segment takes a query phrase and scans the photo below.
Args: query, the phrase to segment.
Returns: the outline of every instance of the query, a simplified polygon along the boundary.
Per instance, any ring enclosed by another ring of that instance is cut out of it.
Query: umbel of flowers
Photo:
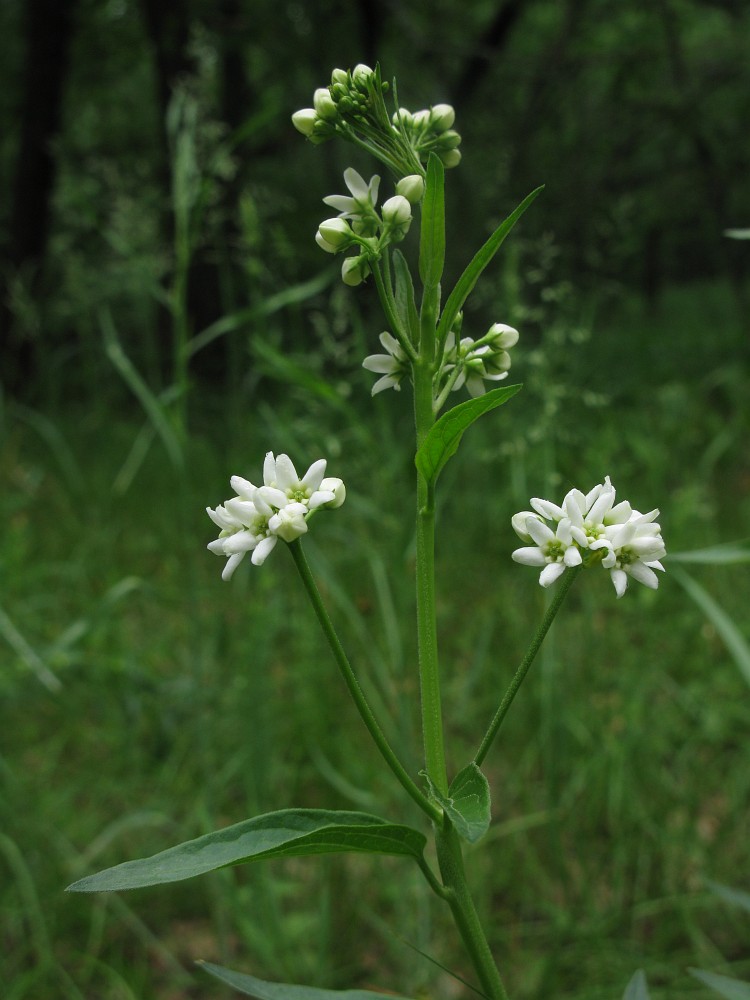
[[[228,559],[221,577],[228,581],[247,552],[252,552],[251,562],[261,566],[280,538],[288,544],[308,531],[308,521],[317,510],[338,508],[344,503],[346,492],[342,479],[325,477],[326,460],[322,459],[313,463],[301,479],[288,455],[282,454],[276,457],[270,452],[266,455],[263,471],[264,484],[257,487],[241,476],[233,476],[230,481],[236,495],[214,509],[206,507],[208,515],[220,530],[218,538],[207,544],[209,550]]]
[[[658,588],[658,578],[654,570],[665,570],[660,561],[666,554],[658,518],[658,508],[643,515],[624,499],[616,504],[616,490],[607,476],[605,482],[596,486],[586,494],[577,489],[569,490],[560,506],[545,499],[534,498],[529,501],[534,511],[521,511],[512,518],[512,525],[520,539],[528,544],[512,552],[512,558],[519,563],[541,568],[539,583],[546,588],[560,577],[567,567],[599,565],[610,573],[618,598],[624,595],[631,577],[653,589]]]

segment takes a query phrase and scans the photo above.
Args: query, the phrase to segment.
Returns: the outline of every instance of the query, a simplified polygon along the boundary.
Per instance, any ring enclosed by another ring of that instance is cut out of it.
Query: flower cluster
[[[455,113],[450,105],[440,104],[413,114],[405,108],[398,108],[391,117],[384,102],[389,85],[381,79],[379,65],[374,69],[359,63],[353,70],[334,69],[329,86],[316,89],[313,96],[313,107],[299,110],[292,115],[293,125],[313,143],[319,144],[337,135],[362,148],[367,148],[401,179],[411,175],[424,176],[423,164],[434,150],[446,167],[456,166],[462,157],[457,148],[461,141],[460,135],[452,129]]]
[[[391,243],[401,241],[409,230],[412,217],[410,197],[418,202],[425,187],[420,175],[406,176],[398,185],[406,194],[398,193],[384,202],[380,215],[376,210],[380,181],[380,176],[374,175],[368,184],[356,170],[349,168],[344,172],[344,181],[351,195],[330,195],[323,199],[324,203],[340,211],[337,217],[324,220],[318,228],[315,239],[319,246],[326,252],[334,254],[356,247],[357,254],[346,258],[342,267],[342,280],[351,287],[360,284],[370,272],[370,259],[377,259],[384,248]]]
[[[660,561],[666,554],[660,527],[656,520],[659,515],[658,508],[643,515],[624,500],[615,504],[616,492],[608,476],[604,481],[585,495],[578,489],[569,490],[561,506],[536,497],[530,501],[533,511],[521,511],[512,518],[512,525],[518,535],[527,545],[514,551],[511,557],[518,563],[542,568],[539,582],[544,587],[550,586],[568,567],[599,564],[610,573],[618,598],[624,595],[631,577],[653,589],[658,588],[658,578],[653,570],[665,570]]]
[[[455,113],[453,107],[447,104],[439,104],[429,108],[412,113],[404,107],[399,108],[392,118],[393,126],[404,136],[415,151],[420,161],[426,162],[431,152],[435,152],[447,168],[456,167],[462,158],[458,147],[461,142],[461,135],[452,128],[455,120]]]
[[[270,452],[266,455],[263,471],[264,485],[257,487],[242,477],[233,476],[230,483],[237,495],[215,508],[206,508],[209,517],[220,530],[219,537],[208,544],[209,550],[228,559],[221,577],[228,581],[247,552],[252,552],[252,563],[261,566],[280,538],[288,543],[308,531],[307,522],[313,511],[324,508],[335,509],[344,502],[346,493],[342,479],[325,477],[326,461],[322,459],[313,463],[301,480],[289,456],[282,454],[276,457]]]
[[[508,351],[518,342],[519,335],[516,329],[505,324],[494,323],[485,336],[478,340],[467,337],[457,340],[457,332],[460,328],[461,319],[459,314],[458,322],[450,332],[446,340],[443,357],[442,374],[447,374],[448,378],[447,383],[453,392],[465,386],[472,397],[482,395],[486,390],[485,381],[501,381],[508,377],[511,361]]]

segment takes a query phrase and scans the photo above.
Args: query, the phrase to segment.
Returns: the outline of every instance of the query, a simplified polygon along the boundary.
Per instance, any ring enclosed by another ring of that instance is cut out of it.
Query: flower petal
[[[294,465],[289,456],[285,454],[280,454],[276,460],[276,485],[279,489],[284,490],[297,487],[299,483],[299,478]]]
[[[539,582],[544,588],[548,587],[558,579],[564,572],[566,568],[565,563],[551,563],[542,570],[539,578]]]
[[[308,469],[301,481],[303,485],[313,492],[317,490],[324,477],[327,463],[325,459],[320,459],[313,463]]]
[[[260,541],[254,550],[251,558],[254,565],[258,566],[263,564],[266,559],[275,546],[278,538],[274,535],[270,535]]]
[[[519,564],[538,567],[546,565],[546,558],[538,547],[534,546],[527,546],[515,550],[512,554],[511,558]]]
[[[237,567],[245,556],[245,552],[240,552],[234,554],[229,557],[222,572],[222,579],[226,581],[230,579]]]

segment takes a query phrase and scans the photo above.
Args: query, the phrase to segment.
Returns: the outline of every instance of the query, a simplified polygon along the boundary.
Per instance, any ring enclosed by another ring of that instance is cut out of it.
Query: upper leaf
[[[211,963],[199,962],[200,966],[213,976],[242,993],[260,1000],[405,1000],[397,995],[365,990],[331,990],[305,986],[263,981],[250,975],[236,972]]]
[[[428,161],[425,192],[422,204],[419,269],[421,279],[425,288],[436,288],[440,282],[444,266],[445,250],[444,168],[436,154],[431,153]]]
[[[687,970],[696,978],[728,1000],[750,1000],[750,984],[722,975],[693,968]]]
[[[458,313],[462,308],[482,272],[490,262],[515,224],[545,187],[540,186],[529,194],[511,214],[495,231],[480,249],[465,269],[447,300],[439,322],[437,334],[439,344],[444,343]]]
[[[342,852],[359,852],[411,856],[420,860],[426,841],[424,834],[412,828],[392,823],[364,813],[308,809],[288,809],[253,818],[171,848],[150,857],[127,862],[86,877],[67,887],[71,891],[118,891],[183,880],[221,868],[271,858]]]
[[[456,451],[465,430],[482,414],[503,404],[520,390],[521,384],[516,384],[492,390],[480,396],[466,401],[454,407],[441,416],[427,434],[415,457],[415,464],[427,481],[433,483],[448,460]]]
[[[448,795],[444,796],[435,786],[425,772],[432,796],[438,801],[450,819],[458,834],[471,843],[477,842],[488,830],[491,818],[489,785],[486,778],[476,763],[472,762],[456,774],[449,788]]]
[[[643,970],[637,970],[629,982],[627,987],[623,996],[623,1000],[650,1000],[650,995],[645,974]]]
[[[393,254],[393,263],[395,282],[395,300],[397,313],[406,334],[414,341],[419,337],[419,317],[416,306],[412,278],[405,258],[399,250],[395,250]]]

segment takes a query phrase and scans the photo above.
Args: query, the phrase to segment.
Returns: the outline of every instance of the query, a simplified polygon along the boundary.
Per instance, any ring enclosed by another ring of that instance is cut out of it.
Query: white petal
[[[519,564],[538,567],[546,565],[546,558],[538,547],[533,547],[529,546],[517,549],[512,553],[511,558]]]
[[[299,479],[294,465],[288,455],[282,454],[277,457],[276,462],[276,484],[280,490],[285,490],[298,487]]]
[[[319,488],[321,482],[324,477],[327,463],[325,459],[320,459],[313,463],[308,469],[301,481],[304,486],[314,492]]]
[[[606,515],[605,518],[607,524],[623,523],[629,520],[632,514],[632,509],[629,501],[622,501],[612,507]]]
[[[630,575],[639,582],[652,589],[658,589],[658,578],[651,568],[640,562],[636,562],[629,566]]]
[[[223,542],[224,554],[229,555],[251,551],[257,546],[257,538],[251,531],[240,531],[224,539]]]
[[[403,352],[398,341],[393,335],[386,331],[384,331],[379,335],[379,339],[382,345],[388,353],[394,356],[394,358],[403,358]]]
[[[252,483],[240,476],[232,476],[230,480],[230,484],[237,494],[244,499],[251,500],[255,489],[255,487]]]
[[[520,511],[512,517],[512,526],[514,531],[522,541],[527,542],[532,540],[526,528],[526,520],[530,517],[539,520],[539,515],[529,511]]]
[[[359,201],[366,201],[369,193],[369,187],[360,174],[352,168],[347,168],[344,172],[344,180],[353,197]]]
[[[384,355],[372,355],[365,358],[361,366],[372,372],[377,373],[392,374],[399,370],[399,366],[395,360],[391,355]]]
[[[665,569],[661,562],[657,560],[647,561],[646,560],[645,565],[654,569],[656,569],[662,572],[665,572]]]
[[[337,211],[345,215],[352,215],[358,213],[358,206],[354,199],[350,197],[341,195],[333,195],[323,198],[323,202]]]
[[[610,572],[611,578],[616,591],[617,597],[620,598],[624,595],[628,585],[628,578],[626,573],[620,569],[611,569]]]
[[[217,539],[212,541],[207,544],[208,550],[217,555],[225,555],[224,548],[224,539]]]
[[[259,542],[253,553],[251,558],[254,565],[262,565],[276,544],[277,540],[276,535],[270,535]]]
[[[276,486],[276,465],[274,456],[272,452],[268,452],[265,457],[263,471],[265,486]]]
[[[481,376],[471,375],[466,379],[466,386],[470,394],[474,398],[483,395],[486,391],[486,387],[485,387]]]
[[[564,563],[550,563],[541,572],[539,580],[542,587],[548,587],[558,579],[566,569]]]
[[[228,559],[222,572],[222,579],[228,581],[244,557],[245,553],[243,551],[230,556]]]
[[[369,196],[373,207],[377,202],[379,191],[380,179],[380,175],[373,175],[369,184]]]
[[[539,545],[543,545],[553,540],[555,536],[550,527],[540,520],[536,520],[529,518],[526,523],[526,529],[533,539]]]
[[[248,500],[242,500],[238,498],[233,498],[225,502],[225,508],[244,526],[250,525],[257,516],[257,510],[254,504]]]
[[[566,566],[574,566],[582,564],[582,557],[580,551],[575,546],[571,546],[566,549],[563,560]]]
[[[328,503],[335,499],[335,495],[332,491],[324,490],[320,490],[314,493],[313,493],[308,502],[308,509],[313,510],[324,504]]]
[[[540,498],[532,498],[530,501],[531,507],[545,518],[552,520],[558,521],[566,515],[562,508],[551,502]]]
[[[259,513],[266,517],[270,517],[275,507],[277,509],[286,506],[289,501],[287,496],[282,490],[272,487],[261,487],[256,491],[255,498],[255,505],[258,509]]]
[[[373,396],[389,388],[394,388],[395,391],[400,391],[399,379],[390,374],[386,374],[375,382],[371,390],[371,395]]]

